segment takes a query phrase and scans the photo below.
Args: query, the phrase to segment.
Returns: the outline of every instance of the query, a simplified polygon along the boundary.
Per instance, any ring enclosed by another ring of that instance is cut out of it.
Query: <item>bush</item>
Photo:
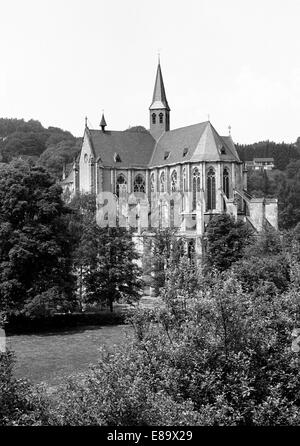
[[[46,405],[46,401],[40,392],[35,391],[31,385],[27,381],[13,378],[14,355],[10,352],[2,353],[0,355],[0,426],[19,425],[40,425],[47,421],[44,417],[44,413]]]

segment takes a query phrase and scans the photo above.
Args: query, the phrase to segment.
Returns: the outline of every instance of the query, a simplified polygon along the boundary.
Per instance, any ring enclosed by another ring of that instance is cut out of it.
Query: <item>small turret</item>
[[[105,128],[107,125],[106,121],[105,120],[104,113],[102,113],[102,117],[101,119],[100,126],[102,130],[102,132],[105,132]]]

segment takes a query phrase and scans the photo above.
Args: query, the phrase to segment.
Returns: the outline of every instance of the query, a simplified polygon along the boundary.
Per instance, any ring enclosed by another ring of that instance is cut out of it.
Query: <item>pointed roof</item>
[[[173,130],[164,133],[157,142],[150,162],[150,167],[187,162],[199,162],[203,161],[210,162],[218,161],[241,162],[232,141],[219,135],[209,121]],[[166,151],[171,151],[166,162],[164,158]]]
[[[150,110],[155,109],[166,109],[170,111],[166,96],[163,79],[161,69],[160,62],[158,62],[158,65],[156,77],[155,84],[152,101],[150,108]]]
[[[104,113],[102,113],[102,118],[101,119],[100,126],[103,127],[107,126],[107,124],[105,120]]]

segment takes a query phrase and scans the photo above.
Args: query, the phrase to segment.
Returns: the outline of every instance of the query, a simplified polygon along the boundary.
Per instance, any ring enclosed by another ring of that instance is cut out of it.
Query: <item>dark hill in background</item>
[[[246,161],[250,161],[256,158],[274,158],[275,169],[284,170],[291,161],[295,159],[300,159],[300,138],[298,138],[296,142],[292,144],[280,143],[276,143],[269,140],[247,145],[236,144],[237,150],[241,160],[245,162]]]
[[[62,168],[63,164],[72,162],[77,153],[79,152],[81,143],[81,138],[76,138],[69,132],[56,127],[52,127],[44,128],[40,122],[35,120],[24,121],[23,119],[14,119],[0,118],[0,161],[5,163],[10,162],[13,158],[20,157],[44,166],[59,179],[62,174]]]

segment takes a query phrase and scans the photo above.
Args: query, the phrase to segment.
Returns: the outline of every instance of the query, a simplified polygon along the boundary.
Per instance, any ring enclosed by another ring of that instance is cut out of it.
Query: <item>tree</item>
[[[229,268],[231,264],[242,258],[245,247],[250,243],[252,236],[252,232],[244,222],[240,221],[236,221],[226,213],[214,216],[209,222],[206,233],[207,241],[207,250],[205,256],[205,261],[207,268],[215,267],[220,270],[225,270]]]
[[[150,278],[150,284],[158,295],[160,288],[164,286],[166,277],[165,273],[168,266],[179,261],[179,260],[184,254],[183,242],[182,238],[176,235],[176,230],[170,229],[159,229],[154,232],[153,237],[146,236],[144,240],[144,247],[143,264],[144,274]]]
[[[65,219],[68,211],[61,198],[61,189],[54,180],[43,168],[31,166],[20,160],[1,167],[0,185],[0,309],[9,315],[25,314],[29,316],[46,316],[59,311],[65,311],[73,308],[74,302],[74,277],[72,273],[70,236]]]
[[[113,311],[113,303],[122,299],[129,303],[137,301],[140,297],[140,291],[142,287],[141,275],[141,271],[137,264],[138,256],[132,240],[132,234],[123,228],[102,228],[98,226],[94,218],[90,218],[90,214],[88,212],[82,220],[82,230],[81,235],[75,255],[75,266],[80,273],[81,281],[81,289],[84,289],[84,302],[92,303],[103,302],[109,305],[111,311]]]

